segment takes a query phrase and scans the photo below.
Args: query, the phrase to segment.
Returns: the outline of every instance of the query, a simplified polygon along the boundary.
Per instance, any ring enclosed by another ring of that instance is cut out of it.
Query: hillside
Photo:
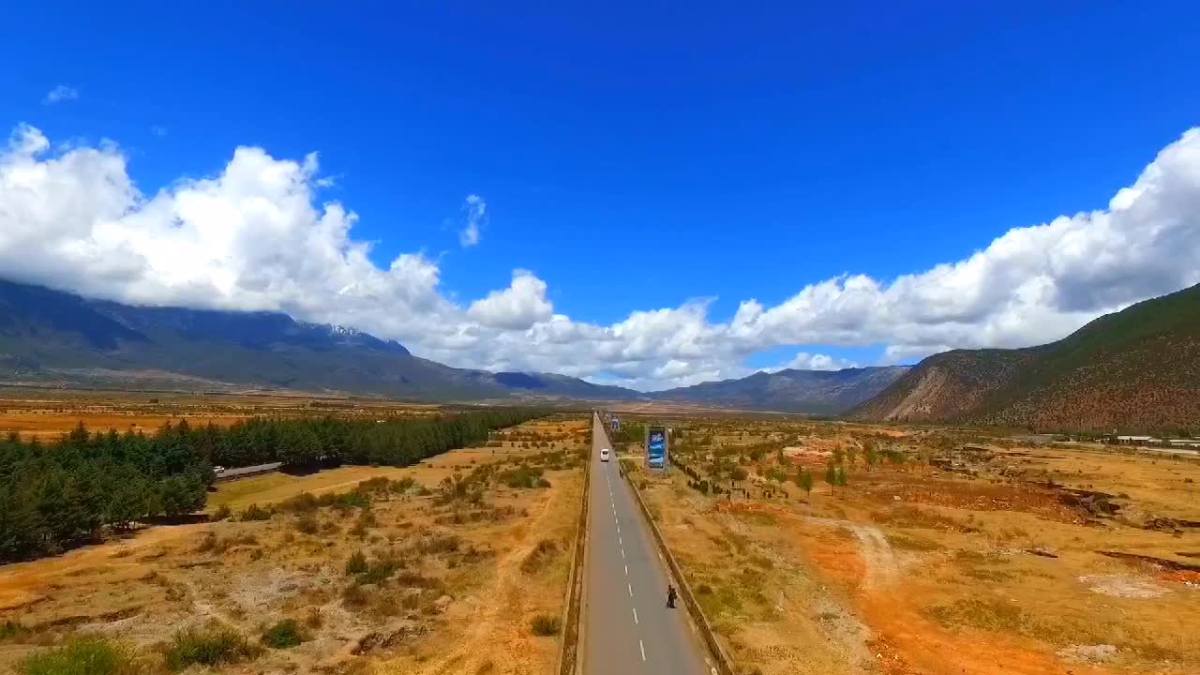
[[[686,402],[735,408],[828,414],[841,413],[876,395],[894,382],[909,369],[904,366],[887,367],[850,368],[836,371],[784,370],[772,373],[759,372],[744,378],[710,382],[650,394],[657,400]]]
[[[1000,424],[1049,430],[1140,431],[1169,431],[1200,426],[1200,285],[1134,305],[1125,310],[1098,318],[1062,340],[1042,346],[1011,350],[957,350],[929,357],[874,398],[857,408],[852,415],[863,419]]]
[[[493,373],[453,368],[413,356],[400,344],[341,327],[300,323],[282,313],[217,311],[139,307],[89,299],[44,288],[0,281],[0,381],[90,386],[182,389],[186,390],[279,389],[373,394],[405,399],[440,401],[522,397],[624,400],[640,395],[632,390],[594,385],[575,378],[535,373]]]

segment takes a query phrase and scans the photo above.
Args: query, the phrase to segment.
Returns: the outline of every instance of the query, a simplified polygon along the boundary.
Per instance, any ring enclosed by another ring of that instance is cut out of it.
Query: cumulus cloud
[[[796,354],[793,358],[781,366],[763,369],[767,372],[776,372],[789,369],[808,370],[840,370],[846,368],[858,367],[858,364],[852,361],[820,353],[813,353],[802,351]]]
[[[1094,317],[1200,281],[1200,130],[1191,130],[1162,150],[1130,186],[1118,191],[1105,208],[1011,229],[968,257],[886,281],[853,273],[810,284],[773,307],[747,298],[727,322],[710,318],[710,299],[691,300],[677,307],[633,310],[623,321],[603,326],[555,313],[546,282],[527,270],[514,271],[510,284],[462,307],[441,291],[439,264],[418,253],[403,253],[382,268],[370,260],[370,244],[352,237],[357,215],[339,202],[324,200],[317,154],[297,160],[275,158],[259,147],[239,147],[217,175],[182,179],[153,194],[143,194],[129,175],[126,157],[115,144],[55,150],[39,129],[19,125],[0,156],[0,276],[115,300],[142,304],[285,311],[302,320],[341,324],[399,340],[420,355],[454,365],[509,370],[543,370],[649,389],[745,375],[747,357],[761,350],[815,345],[884,346],[884,362],[908,361],[952,347],[1026,346],[1058,339]],[[476,244],[488,210],[481,197],[468,196],[463,246]],[[851,364],[802,349],[785,367],[835,368]]]
[[[63,84],[59,84],[49,91],[43,99],[43,105],[53,105],[59,103],[77,100],[79,97],[79,91],[75,88]]]
[[[487,205],[485,200],[476,194],[470,194],[465,200],[463,208],[466,220],[466,225],[459,233],[460,244],[465,248],[477,245],[481,237],[481,227],[486,222],[487,214]]]
[[[485,326],[510,330],[525,330],[537,323],[548,320],[553,315],[553,306],[546,298],[547,284],[527,270],[515,270],[511,284],[507,289],[490,292],[486,297],[471,304],[467,315]]]

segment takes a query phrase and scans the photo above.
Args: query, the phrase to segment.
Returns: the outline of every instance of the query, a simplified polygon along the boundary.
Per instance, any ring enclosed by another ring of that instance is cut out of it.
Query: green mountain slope
[[[1042,346],[1012,350],[957,350],[929,357],[874,398],[858,407],[852,415],[864,419],[984,423],[1050,429],[1170,431],[1200,427],[1200,285],[1134,305],[1120,312],[1100,317],[1062,340]]]

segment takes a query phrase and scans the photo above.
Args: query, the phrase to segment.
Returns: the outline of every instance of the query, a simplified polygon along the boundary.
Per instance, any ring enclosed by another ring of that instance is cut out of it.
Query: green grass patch
[[[193,665],[216,666],[235,663],[254,658],[260,650],[229,626],[213,625],[203,628],[190,628],[176,633],[165,654],[167,666],[171,669],[177,671],[185,669]]]
[[[138,665],[131,651],[123,646],[101,638],[87,637],[74,639],[62,647],[38,654],[31,655],[22,662],[19,672],[25,675],[132,675],[143,671]]]
[[[277,649],[284,649],[298,646],[306,640],[306,635],[298,622],[293,619],[286,619],[278,622],[269,628],[263,633],[262,642],[269,647]]]

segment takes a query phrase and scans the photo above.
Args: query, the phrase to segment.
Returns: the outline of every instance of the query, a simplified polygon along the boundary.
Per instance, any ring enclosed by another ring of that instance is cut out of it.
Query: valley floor
[[[406,469],[351,467],[300,477],[275,474],[220,484],[210,503],[210,513],[227,506],[233,515],[220,522],[146,528],[121,540],[74,550],[58,557],[0,567],[0,672],[20,668],[25,658],[82,636],[102,636],[132,653],[142,671],[163,671],[182,630],[230,629],[250,646],[248,653],[217,668],[227,673],[340,672],[367,673],[550,672],[558,653],[557,629],[536,635],[531,623],[539,616],[557,621],[562,612],[570,549],[582,494],[581,450],[587,440],[587,422],[582,418],[532,422],[498,433],[489,447],[452,451]],[[264,647],[262,636],[269,627],[291,618],[304,642],[291,648]],[[357,492],[369,496],[369,507],[357,507],[347,496]]]
[[[677,469],[666,475],[636,474],[667,540],[684,567],[691,586],[741,672],[770,674],[813,673],[1200,673],[1200,501],[1197,497],[1200,461],[1094,448],[1024,447],[1010,439],[981,437],[971,432],[795,422],[686,418],[669,421],[678,434],[672,453],[693,475]],[[844,487],[823,482],[830,461],[838,460],[849,476]],[[809,496],[793,480],[802,467],[811,472],[816,485]],[[743,480],[729,480],[735,466],[747,473]],[[873,447],[870,465],[861,448]],[[713,485],[734,493],[710,494]]]

